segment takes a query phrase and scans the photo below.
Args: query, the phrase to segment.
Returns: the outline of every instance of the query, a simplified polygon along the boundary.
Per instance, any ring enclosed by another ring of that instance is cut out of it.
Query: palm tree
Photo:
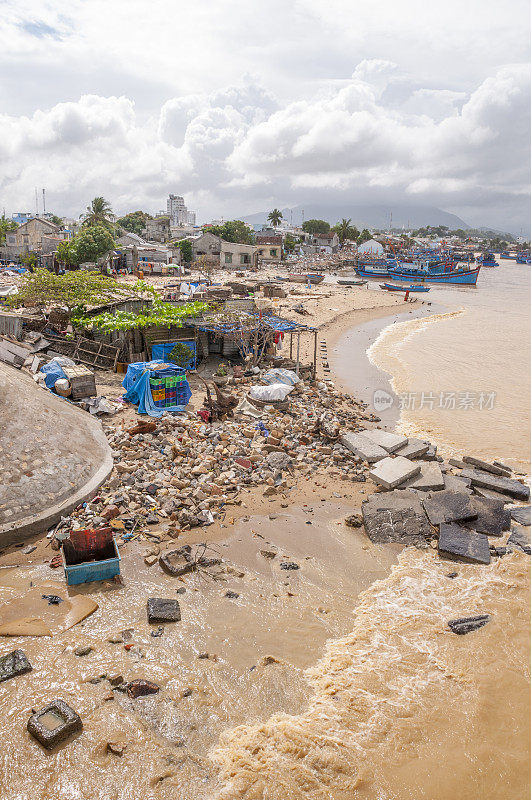
[[[337,233],[341,244],[347,239],[352,238],[352,234],[351,219],[344,218],[334,227]]]
[[[107,228],[112,229],[112,217],[114,216],[110,205],[103,197],[95,197],[87,208],[85,213],[83,216],[83,225],[87,226],[102,225]]]
[[[277,227],[280,223],[283,217],[282,212],[276,208],[269,212],[267,219],[274,226],[272,227]]]

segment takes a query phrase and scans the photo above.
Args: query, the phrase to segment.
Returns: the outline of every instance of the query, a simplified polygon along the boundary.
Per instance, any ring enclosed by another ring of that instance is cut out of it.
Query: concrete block
[[[531,555],[531,539],[525,530],[513,527],[507,542],[507,546],[515,546],[519,549],[524,551],[527,555]]]
[[[469,520],[473,520],[477,518],[477,511],[472,508],[470,496],[462,492],[453,492],[445,490],[436,493],[423,501],[424,508],[432,525],[436,526],[446,523]]]
[[[530,493],[529,487],[512,478],[497,476],[487,472],[482,471],[475,469],[462,471],[462,476],[470,479],[473,486],[494,490],[502,494],[506,494],[518,500],[525,501],[529,499]]]
[[[510,509],[510,514],[513,520],[525,526],[531,526],[531,505],[520,507],[515,507]]]
[[[427,453],[430,447],[430,443],[419,439],[409,438],[407,443],[396,450],[395,454],[411,459],[422,457],[426,453]]]
[[[27,673],[32,670],[32,666],[23,651],[18,649],[17,649],[1,657],[0,658],[0,682],[7,680],[21,674]]]
[[[445,489],[445,480],[439,465],[437,462],[424,462],[420,461],[420,475],[416,477],[408,483],[408,488],[415,489],[421,491],[437,491]]]
[[[470,487],[470,480],[457,476],[446,474],[444,476],[444,489],[454,492],[459,492],[469,494],[471,494],[472,491]]]
[[[180,606],[177,600],[169,598],[149,598],[147,601],[147,614],[149,623],[162,622],[173,622],[181,620]]]
[[[388,457],[376,463],[370,471],[369,476],[378,484],[387,489],[393,489],[413,477],[420,473],[420,464],[416,464],[401,456],[398,456],[394,458]]]
[[[471,456],[464,456],[462,461],[466,464],[498,476],[510,477],[512,473],[512,470],[500,467]]]
[[[408,438],[397,434],[379,429],[368,429],[363,432],[363,434],[377,445],[391,454],[408,443]]]
[[[404,544],[425,548],[428,540],[432,538],[432,531],[417,493],[407,490],[396,490],[391,492],[383,494],[376,493],[371,495],[362,505],[363,522],[367,534],[371,541],[378,543],[397,542]]]
[[[459,525],[442,523],[440,527],[438,550],[441,555],[450,556],[467,562],[489,564],[490,562],[490,554],[488,538],[484,535],[461,527]]]
[[[511,518],[510,511],[506,509],[503,501],[494,499],[472,496],[470,500],[471,508],[477,512],[477,518],[464,524],[466,527],[489,536],[501,536],[504,531],[508,531],[511,526]]]
[[[55,700],[29,718],[27,725],[28,730],[47,750],[52,748],[73,734],[81,730],[83,726],[80,716],[65,702],[61,700]]]
[[[340,441],[343,446],[363,460],[372,463],[381,460],[387,456],[387,451],[373,442],[363,434],[350,432],[340,437]]]

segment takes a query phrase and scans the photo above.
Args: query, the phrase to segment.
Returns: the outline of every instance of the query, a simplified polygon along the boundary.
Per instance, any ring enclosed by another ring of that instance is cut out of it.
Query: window
[[[232,264],[232,253],[226,252],[225,255],[225,263],[228,264]]]
[[[240,264],[248,264],[249,262],[249,256],[246,254],[240,254]]]
[[[16,236],[12,234],[7,236],[7,240],[9,245],[15,245],[16,243]]]
[[[271,248],[270,251],[270,256],[276,258],[277,256],[277,249],[275,248]]]

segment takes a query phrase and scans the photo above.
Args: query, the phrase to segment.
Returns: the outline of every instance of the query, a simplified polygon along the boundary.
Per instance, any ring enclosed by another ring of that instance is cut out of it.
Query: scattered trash
[[[82,721],[79,715],[65,702],[61,700],[55,700],[30,717],[27,724],[27,729],[46,749],[51,749],[83,728]]]

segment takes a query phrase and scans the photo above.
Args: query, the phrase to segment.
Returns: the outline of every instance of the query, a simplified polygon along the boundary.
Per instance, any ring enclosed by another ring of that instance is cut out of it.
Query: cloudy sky
[[[183,195],[202,221],[304,203],[399,203],[435,205],[458,214],[471,224],[531,233],[531,16],[527,0],[445,0],[444,4],[417,0],[273,0],[265,3],[254,0],[68,0],[0,0],[0,211],[35,210],[35,188],[47,187],[47,210],[77,217],[94,195],[104,195],[119,214],[140,208],[153,213],[163,208],[169,191]]]

